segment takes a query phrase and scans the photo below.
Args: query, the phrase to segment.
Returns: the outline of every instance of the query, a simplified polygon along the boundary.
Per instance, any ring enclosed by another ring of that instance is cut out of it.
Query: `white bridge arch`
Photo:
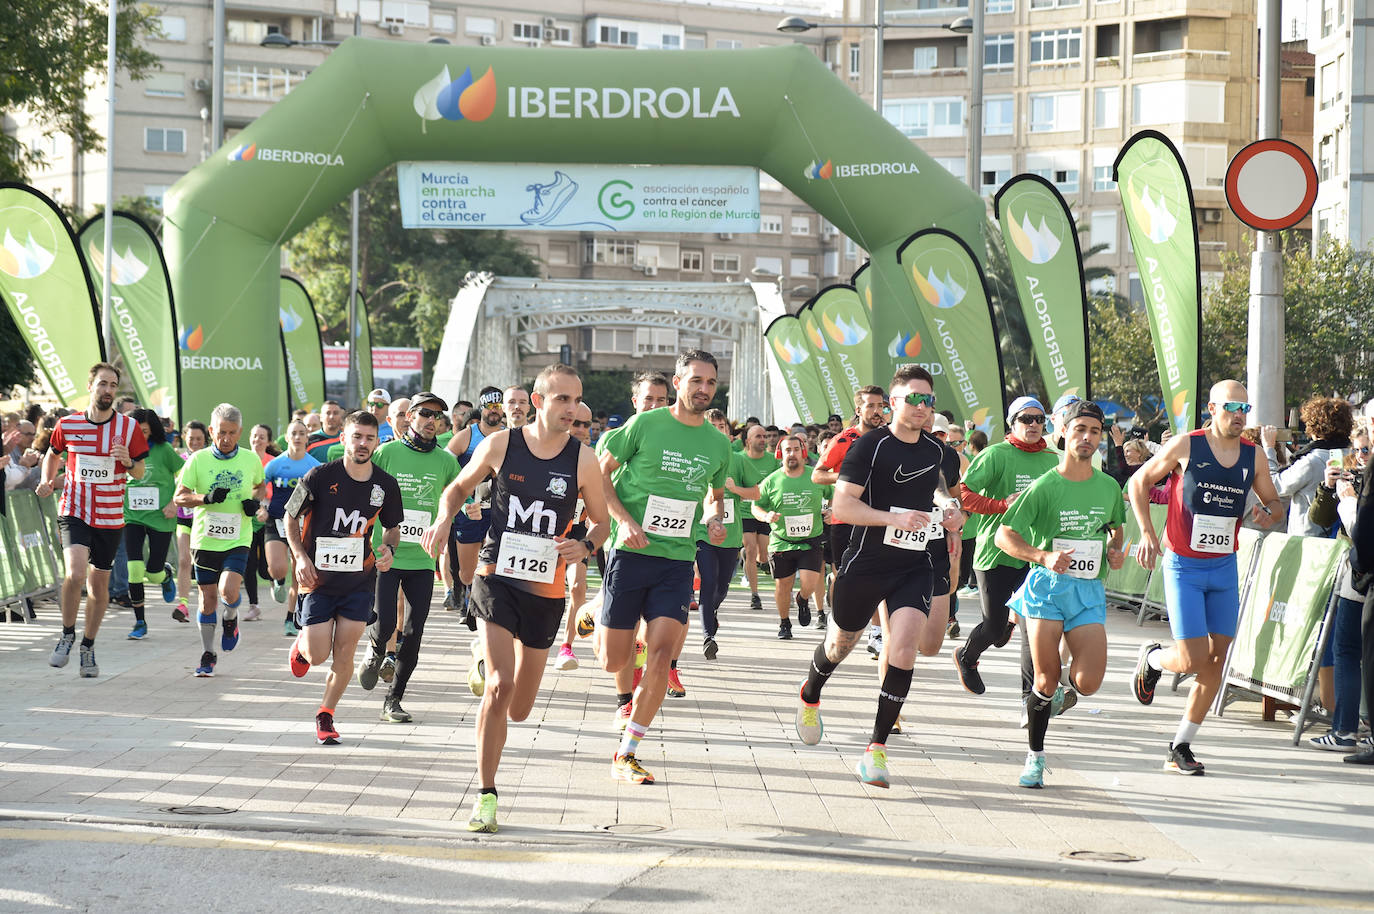
[[[766,423],[774,421],[773,390],[782,391],[771,376],[777,369],[763,351],[762,325],[785,310],[776,285],[769,283],[667,283],[501,277],[471,273],[452,302],[434,373],[433,390],[451,403],[462,396],[472,400],[483,385],[503,386],[519,380],[521,339],[543,331],[582,327],[666,327],[698,333],[703,339],[726,339],[733,342],[726,413],[736,420],[755,415]]]

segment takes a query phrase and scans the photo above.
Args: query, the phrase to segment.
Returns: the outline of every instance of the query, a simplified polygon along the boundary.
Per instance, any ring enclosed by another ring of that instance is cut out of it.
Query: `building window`
[[[638,42],[638,32],[623,29],[615,25],[601,25],[599,31],[598,43],[603,44],[616,45],[634,47]]]
[[[1075,7],[1080,5],[1081,0],[1031,0],[1030,8],[1033,10]]]
[[[962,98],[933,98],[929,99],[901,99],[884,103],[884,117],[908,137],[956,137],[964,135],[963,117],[964,103]]]
[[[1030,121],[1029,128],[1031,132],[1064,132],[1076,129],[1082,125],[1082,98],[1079,92],[1047,93],[1030,95]]]
[[[433,11],[431,15],[431,30],[436,32],[453,33],[456,31],[456,14],[450,11],[446,12]]]
[[[1121,87],[1114,86],[1094,88],[1094,128],[1119,128],[1121,124]]]
[[[694,250],[683,250],[681,253],[681,270],[685,272],[701,272],[703,263],[703,252]]]
[[[160,73],[154,75],[143,83],[145,96],[158,97],[185,98],[185,78],[183,73]]]
[[[1012,160],[1010,155],[1000,155],[998,156],[984,156],[981,163],[980,192],[984,197],[994,194],[1004,184],[1010,180]]]
[[[760,225],[759,232],[762,234],[781,234],[783,221],[782,216],[778,214],[772,214],[764,213],[760,215]]]
[[[1076,61],[1081,59],[1081,29],[1069,28],[1065,29],[1035,31],[1030,34],[1030,63],[1042,63]]]
[[[985,14],[989,15],[1008,14],[1014,12],[1014,0],[986,0],[985,10]]]
[[[678,331],[674,328],[636,328],[634,332],[635,336],[635,355],[648,355],[675,354],[679,349]]]
[[[985,37],[984,56],[984,64],[986,68],[1000,68],[1011,67],[1014,63],[1014,57],[1015,37],[1014,33],[1002,33]]]
[[[857,244],[851,239],[846,236],[844,246],[844,255],[846,260],[858,260],[858,251]]]
[[[1341,89],[1336,61],[1332,61],[1322,65],[1319,72],[1320,92],[1320,110],[1325,110],[1334,105],[1341,95]]]
[[[694,50],[699,50],[707,48],[707,39],[705,33],[687,32],[684,35],[684,40],[683,45],[685,49]]]
[[[559,352],[563,345],[570,345],[569,333],[563,332],[550,332],[545,334],[545,344],[544,351],[551,353]]]
[[[602,328],[593,328],[592,339],[592,351],[596,352],[628,354],[634,352],[635,334],[634,329]]]
[[[769,275],[776,276],[782,274],[782,258],[779,256],[756,256],[754,266],[752,272],[756,275]]]
[[[848,67],[848,74],[851,79],[859,78],[861,73],[861,52],[860,45],[856,44],[849,44]]]
[[[1133,123],[1137,125],[1196,123],[1224,123],[1224,83],[1181,80],[1172,80],[1137,85],[1133,87]]]
[[[145,185],[143,195],[156,203],[158,207],[162,206],[164,195],[168,189],[168,185]]]
[[[637,243],[631,240],[611,239],[590,239],[586,242],[585,253],[585,263],[596,264],[630,266],[636,263]]]
[[[812,263],[809,257],[792,257],[789,261],[789,275],[795,277],[812,276]]]
[[[1120,37],[1121,31],[1118,23],[1099,25],[1096,29],[1095,56],[1099,59],[1114,59],[1119,58],[1121,53],[1120,44]]]
[[[961,181],[965,180],[967,172],[967,160],[963,157],[935,157],[936,164],[943,168],[953,176]]]
[[[1060,152],[1034,153],[1027,155],[1027,172],[1041,176],[1055,185],[1060,192],[1065,194],[1076,193],[1079,189],[1080,166],[1079,162],[1080,154],[1076,151],[1064,151]]]
[[[711,265],[711,271],[714,273],[740,273],[740,264],[739,255],[735,254],[712,254]]]
[[[1187,20],[1180,18],[1143,21],[1135,24],[1133,53],[1138,55],[1178,51],[1184,48],[1187,31]]]
[[[1089,248],[1096,248],[1101,246],[1099,253],[1108,254],[1116,254],[1117,230],[1117,212],[1113,210],[1093,211],[1090,218],[1090,227]]]
[[[511,38],[517,41],[530,41],[537,42],[542,40],[542,25],[536,22],[516,21],[512,24]]]
[[[1180,152],[1194,188],[1223,188],[1225,183],[1225,174],[1228,163],[1227,146],[1218,144],[1181,144]]]
[[[810,217],[806,215],[792,215],[790,222],[790,231],[793,236],[804,236],[812,234]]]
[[[251,66],[226,69],[224,79],[224,90],[226,97],[252,99],[278,99],[283,97],[296,87],[309,75],[309,71],[274,68],[260,68]]]
[[[823,253],[823,264],[822,275],[827,278],[839,276],[839,252],[832,250]]]
[[[936,69],[938,65],[938,48],[934,46],[927,46],[923,47],[916,47],[913,52],[913,71],[918,72],[930,71]]]
[[[983,132],[984,136],[1011,135],[1013,131],[1014,115],[1014,97],[1009,96],[992,96],[985,98]]]
[[[162,41],[184,42],[186,38],[186,21],[185,17],[165,15],[158,17]]]
[[[1110,191],[1115,189],[1116,185],[1112,178],[1113,168],[1111,164],[1095,164],[1093,170],[1093,190],[1098,191]]]
[[[146,127],[144,149],[149,152],[184,154],[186,150],[186,131],[181,128],[168,128]]]
[[[717,39],[715,42],[715,49],[743,49],[743,44],[742,40],[734,39]]]

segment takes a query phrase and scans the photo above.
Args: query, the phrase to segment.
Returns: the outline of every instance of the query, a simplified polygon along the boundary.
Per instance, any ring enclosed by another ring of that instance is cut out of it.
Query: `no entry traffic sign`
[[[1225,187],[1228,204],[1240,220],[1250,227],[1264,231],[1278,231],[1293,227],[1303,220],[1311,210],[1317,195],[1318,176],[1311,159],[1302,148],[1286,140],[1267,139],[1248,144],[1231,161],[1226,174]]]

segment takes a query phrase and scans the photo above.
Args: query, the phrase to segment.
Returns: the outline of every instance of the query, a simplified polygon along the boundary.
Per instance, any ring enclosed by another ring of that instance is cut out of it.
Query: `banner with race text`
[[[114,338],[141,406],[153,409],[161,416],[175,416],[179,397],[180,375],[177,356],[177,334],[170,279],[161,246],[151,229],[133,214],[115,210],[112,223],[111,292],[111,319]],[[90,279],[98,300],[103,300],[104,266],[104,213],[90,218],[77,233],[90,270]]]
[[[837,373],[838,383],[844,408],[838,411],[846,419],[852,414],[854,394],[862,387],[878,383],[874,370],[871,320],[856,287],[844,284],[836,284],[823,289],[807,306],[817,321],[831,356],[832,366]]]
[[[97,300],[75,234],[56,204],[42,193],[24,183],[0,182],[0,295],[53,393],[65,407],[81,410],[88,406],[88,372],[92,365],[105,359]]]
[[[285,367],[292,408],[302,408],[312,411],[319,410],[325,398],[325,373],[319,322],[312,302],[303,284],[293,276],[283,275],[281,279],[279,310],[279,318],[286,359]]]
[[[993,442],[1003,439],[1004,384],[998,332],[980,264],[962,239],[942,229],[932,228],[917,232],[898,248],[897,258],[914,292],[930,335],[929,343],[934,349],[926,358],[937,361],[953,397],[948,400],[937,387],[938,407],[952,410],[960,422],[972,421]]]
[[[1146,304],[1165,405],[1174,434],[1197,429],[1202,405],[1200,367],[1201,279],[1195,205],[1187,171],[1175,145],[1160,132],[1146,130],[1133,135],[1117,157],[1113,174],[1120,194]]]
[[[1047,407],[1067,393],[1090,399],[1090,350],[1087,325],[1088,314],[1081,251],[1075,223],[1062,195],[1052,183],[1037,175],[1022,173],[1003,186],[994,199],[994,214],[1001,228],[1020,303],[1048,397]]]
[[[821,329],[818,317],[811,311],[814,298],[799,309],[796,316],[805,331],[805,339],[815,365],[828,408],[828,413],[845,415],[844,401],[848,398],[842,395],[838,370]]]
[[[782,373],[787,390],[802,422],[809,424],[826,422],[829,403],[824,393],[803,325],[794,315],[782,315],[771,322],[764,332],[767,347]],[[778,425],[784,424],[779,417]]]

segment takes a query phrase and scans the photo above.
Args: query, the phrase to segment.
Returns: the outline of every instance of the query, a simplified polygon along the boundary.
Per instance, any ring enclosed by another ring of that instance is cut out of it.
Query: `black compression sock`
[[[810,704],[819,703],[821,691],[828,680],[839,664],[830,661],[827,656],[824,643],[820,643],[815,649],[807,678],[801,692],[802,700]]]
[[[1028,629],[1028,625],[1023,624],[1017,626],[1020,630],[1020,645],[1021,689],[1023,700],[1027,700],[1032,691],[1034,683],[1034,667],[1031,653]]]
[[[676,670],[678,666],[678,661],[675,659],[670,661],[670,669]]]
[[[479,791],[481,795],[485,795],[489,794],[493,796],[497,796],[497,792],[496,788],[492,787],[493,788],[483,788]]]
[[[62,631],[64,635],[75,635],[75,625],[71,626],[63,626]]]
[[[93,646],[94,641],[92,638],[83,636],[80,643],[82,648],[88,648]]]
[[[878,705],[871,742],[885,745],[892,728],[895,723],[908,694],[913,676],[913,669],[902,669],[889,664],[888,669],[879,692]]]
[[[1025,701],[1028,714],[1028,729],[1029,747],[1032,752],[1044,752],[1044,741],[1051,715],[1052,698],[1041,695],[1038,691],[1033,690]]]
[[[617,693],[617,707],[621,707],[630,703],[633,698],[633,693]]]

